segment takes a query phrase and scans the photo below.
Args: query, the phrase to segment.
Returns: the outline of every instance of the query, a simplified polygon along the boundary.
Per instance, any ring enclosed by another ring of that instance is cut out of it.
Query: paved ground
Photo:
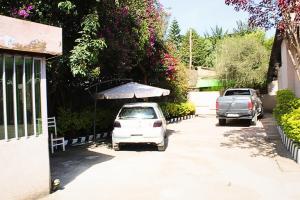
[[[157,152],[155,148],[146,146],[126,146],[123,151],[115,152],[106,146],[102,146],[86,148],[79,148],[56,154],[52,160],[53,168],[53,176],[60,178],[64,188],[50,195],[44,199],[90,199],[113,200],[119,199],[138,200],[186,200],[213,199],[232,200],[263,199],[300,200],[300,166],[291,160],[281,144],[272,119],[269,115],[255,126],[248,127],[242,121],[230,123],[230,126],[219,127],[214,116],[202,116],[176,124],[168,125],[169,130],[168,149],[164,152]]]

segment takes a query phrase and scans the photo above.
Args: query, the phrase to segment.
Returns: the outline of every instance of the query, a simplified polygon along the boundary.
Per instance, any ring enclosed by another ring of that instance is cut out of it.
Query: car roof
[[[128,103],[123,105],[123,107],[158,107],[158,104],[157,103],[147,102],[141,102],[137,103]]]

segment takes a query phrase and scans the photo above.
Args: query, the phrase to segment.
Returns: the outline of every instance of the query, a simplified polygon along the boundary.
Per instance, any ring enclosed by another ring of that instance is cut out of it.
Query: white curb
[[[300,164],[300,148],[299,144],[298,144],[291,139],[288,138],[284,133],[281,127],[279,126],[277,126],[278,131],[280,135],[282,142],[287,150],[292,154],[292,158],[299,164]]]

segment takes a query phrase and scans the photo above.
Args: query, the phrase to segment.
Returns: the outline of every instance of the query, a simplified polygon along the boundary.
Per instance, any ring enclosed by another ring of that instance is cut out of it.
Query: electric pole
[[[192,30],[190,27],[190,34],[189,41],[190,45],[188,46],[190,46],[189,51],[190,57],[189,64],[189,68],[192,69],[192,44],[193,46],[192,41]]]

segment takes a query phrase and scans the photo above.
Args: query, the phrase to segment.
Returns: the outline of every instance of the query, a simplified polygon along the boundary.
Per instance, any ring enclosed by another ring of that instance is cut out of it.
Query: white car
[[[159,151],[165,151],[166,122],[165,118],[158,104],[156,103],[132,103],[130,104],[125,104],[120,110],[116,118],[114,123],[114,127],[112,135],[112,145],[114,150],[120,150],[120,144],[133,143],[140,143],[153,144],[157,145]]]

